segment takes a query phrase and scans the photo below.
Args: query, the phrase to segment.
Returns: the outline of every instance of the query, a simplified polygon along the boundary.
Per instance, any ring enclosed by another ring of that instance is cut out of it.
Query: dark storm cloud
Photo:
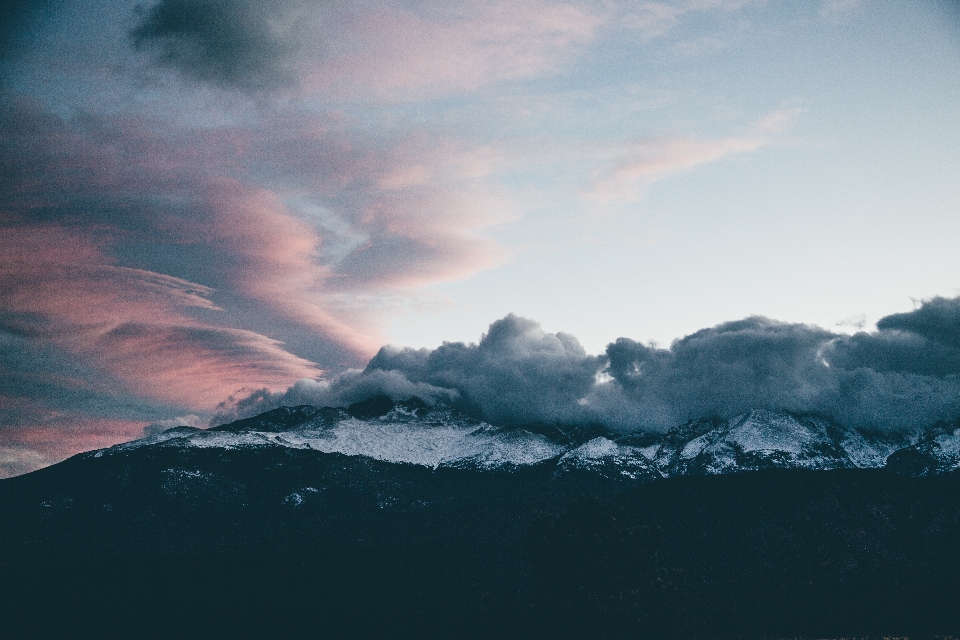
[[[130,33],[134,45],[139,49],[151,50],[161,64],[172,67],[191,79],[230,88],[253,89],[269,89],[293,82],[287,66],[288,58],[296,49],[295,23],[289,22],[290,12],[299,2],[279,0],[161,0],[145,12],[142,20]]]
[[[698,331],[663,348],[622,337],[608,346],[603,356],[588,356],[572,335],[545,333],[536,322],[512,315],[493,323],[478,344],[446,343],[435,350],[383,347],[363,371],[351,370],[326,382],[302,381],[283,394],[260,393],[223,406],[219,420],[241,417],[281,405],[308,404],[342,406],[382,393],[399,400],[416,394],[431,403],[445,402],[495,424],[561,423],[572,424],[600,423],[617,430],[664,431],[687,420],[715,416],[727,419],[756,408],[820,414],[864,431],[907,432],[960,417],[960,359],[955,348],[960,300],[935,298],[912,312],[882,318],[878,331],[847,336],[809,325],[784,323],[757,316]]]
[[[674,342],[669,349],[646,346],[623,337],[607,347],[608,373],[616,382],[626,401],[643,409],[638,416],[644,426],[660,429],[677,424],[687,419],[715,415],[728,417],[753,408],[764,407],[806,412],[816,410],[822,389],[829,385],[829,371],[817,356],[819,348],[834,336],[825,330],[805,325],[779,323],[762,317],[754,317],[702,330]],[[599,408],[605,406],[602,395],[595,400]]]
[[[512,314],[493,323],[478,344],[446,343],[434,351],[384,348],[368,363],[365,373],[399,371],[412,381],[457,390],[462,404],[472,408],[486,419],[499,424],[520,424],[530,422],[574,421],[586,417],[578,402],[591,388],[602,360],[587,355],[575,337],[566,333],[549,334],[544,332],[538,323]]]
[[[363,371],[349,371],[334,378],[329,384],[303,381],[283,394],[256,394],[224,409],[214,422],[282,405],[309,404],[342,406],[379,394],[401,399],[416,395],[431,403],[444,402],[496,424],[519,424],[545,422],[575,423],[587,420],[590,414],[578,401],[591,390],[597,372],[603,364],[603,357],[588,356],[575,337],[564,333],[545,333],[537,322],[511,315],[493,323],[478,344],[445,343],[436,350],[383,347]]]
[[[844,337],[816,327],[776,322],[765,318],[750,318],[699,331],[673,343],[669,349],[651,348],[623,338],[607,347],[608,372],[617,384],[597,387],[587,401],[609,420],[617,416],[630,416],[638,426],[661,431],[689,419],[713,415],[729,418],[755,407],[827,415],[847,425],[870,430],[911,430],[960,415],[960,379],[940,373],[950,372],[950,356],[941,345],[901,330],[886,329]],[[914,313],[925,318],[932,301]]]
[[[895,372],[934,376],[946,376],[960,374],[960,350],[925,338],[912,332],[893,330],[884,330],[870,334],[861,332],[849,337],[838,339],[823,352],[832,365],[846,369],[866,368],[880,372]]]
[[[919,308],[911,312],[890,315],[880,320],[877,324],[879,330],[896,330],[907,331],[928,339],[956,349],[960,349],[960,298],[948,299],[941,297],[936,297],[923,303]]]
[[[833,365],[848,369],[865,368],[881,372],[895,372],[935,376],[960,375],[960,298],[949,299],[938,297],[927,301],[914,311],[891,315],[883,318],[877,323],[878,331],[873,333],[860,332],[852,336],[839,339],[830,344],[825,353]]]

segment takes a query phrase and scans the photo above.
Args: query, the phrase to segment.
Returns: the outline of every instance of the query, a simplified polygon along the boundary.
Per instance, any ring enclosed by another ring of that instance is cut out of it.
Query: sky
[[[664,430],[686,419],[762,407],[819,412],[860,428],[902,431],[960,416],[960,4],[954,0],[827,0],[798,3],[776,0],[479,0],[457,3],[422,0],[16,0],[0,11],[0,477],[15,475],[171,425],[202,426],[287,402],[347,403],[376,392],[448,402],[496,423],[593,421],[618,429]]]

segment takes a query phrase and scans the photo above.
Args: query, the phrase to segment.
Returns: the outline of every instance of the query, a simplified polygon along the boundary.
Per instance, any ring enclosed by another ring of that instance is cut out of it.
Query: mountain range
[[[518,427],[496,427],[444,406],[430,407],[416,397],[399,402],[380,396],[343,408],[301,406],[280,408],[206,430],[183,426],[125,444],[85,454],[81,457],[126,456],[152,448],[242,450],[277,447],[364,457],[391,463],[480,471],[513,470],[521,466],[542,465],[553,467],[557,474],[575,471],[594,473],[612,480],[642,482],[688,475],[713,475],[779,468],[792,469],[886,468],[910,476],[944,473],[960,468],[960,424],[940,423],[920,432],[892,436],[849,429],[823,417],[757,409],[725,421],[717,418],[690,421],[661,435],[642,432],[616,433],[597,426],[529,425]]]
[[[661,434],[611,431],[594,425],[494,426],[445,406],[375,397],[345,408],[287,406],[209,429],[177,427],[139,440],[81,454],[45,469],[0,482],[0,614],[23,636],[74,633],[83,626],[107,636],[257,637],[287,635],[326,637],[619,637],[734,638],[957,634],[960,628],[955,602],[960,583],[960,424],[940,424],[923,431],[895,436],[851,430],[823,417],[757,409],[728,420],[694,420]]]

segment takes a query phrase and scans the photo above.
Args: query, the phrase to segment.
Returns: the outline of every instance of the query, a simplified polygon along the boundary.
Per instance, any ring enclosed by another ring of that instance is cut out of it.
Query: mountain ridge
[[[496,427],[444,407],[378,402],[350,408],[287,407],[206,430],[182,426],[129,443],[72,457],[62,463],[0,482],[0,612],[25,637],[71,633],[80,621],[113,637],[141,636],[164,637],[272,637],[279,633],[335,637],[700,638],[852,637],[960,632],[954,597],[960,587],[960,471],[955,471],[956,427],[942,424],[902,444],[855,434],[819,417],[754,410],[730,420],[691,421],[662,436],[600,432],[596,428]],[[646,569],[621,585],[581,581],[597,559],[617,567],[622,557],[637,557]],[[896,448],[880,468],[858,468],[882,457],[887,447]]]
[[[276,446],[364,456],[388,462],[418,464],[436,469],[445,466],[486,471],[550,462],[561,472],[576,469],[608,476],[617,474],[639,482],[688,475],[713,475],[776,468],[834,469],[839,468],[884,468],[890,462],[892,470],[907,475],[945,473],[960,468],[960,425],[940,423],[922,432],[894,437],[847,428],[821,416],[755,409],[727,420],[716,418],[689,421],[661,435],[641,432],[618,433],[596,425],[577,426],[547,425],[495,426],[441,405],[432,407],[415,397],[397,403],[381,395],[345,408],[302,406],[276,408],[262,414],[206,429],[179,427],[127,443],[81,455],[99,457],[149,447],[211,447],[220,449]]]

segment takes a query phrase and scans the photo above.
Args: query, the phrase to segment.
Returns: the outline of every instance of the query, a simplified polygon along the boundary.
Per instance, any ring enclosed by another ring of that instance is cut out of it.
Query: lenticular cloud
[[[704,329],[675,341],[668,349],[649,346],[624,337],[609,344],[601,356],[588,355],[573,335],[545,333],[538,323],[512,314],[493,323],[477,344],[445,343],[435,350],[383,347],[363,370],[351,370],[325,381],[303,380],[283,393],[260,392],[222,405],[216,423],[283,405],[300,404],[343,406],[380,394],[400,400],[415,395],[430,403],[449,405],[496,425],[551,424],[599,424],[615,430],[662,432],[687,420],[708,417],[731,418],[753,408],[819,414],[851,427],[871,431],[909,431],[960,418],[960,299],[934,298],[910,313],[891,315],[878,322],[878,331],[843,335],[810,325],[784,323],[761,317],[752,317]]]

